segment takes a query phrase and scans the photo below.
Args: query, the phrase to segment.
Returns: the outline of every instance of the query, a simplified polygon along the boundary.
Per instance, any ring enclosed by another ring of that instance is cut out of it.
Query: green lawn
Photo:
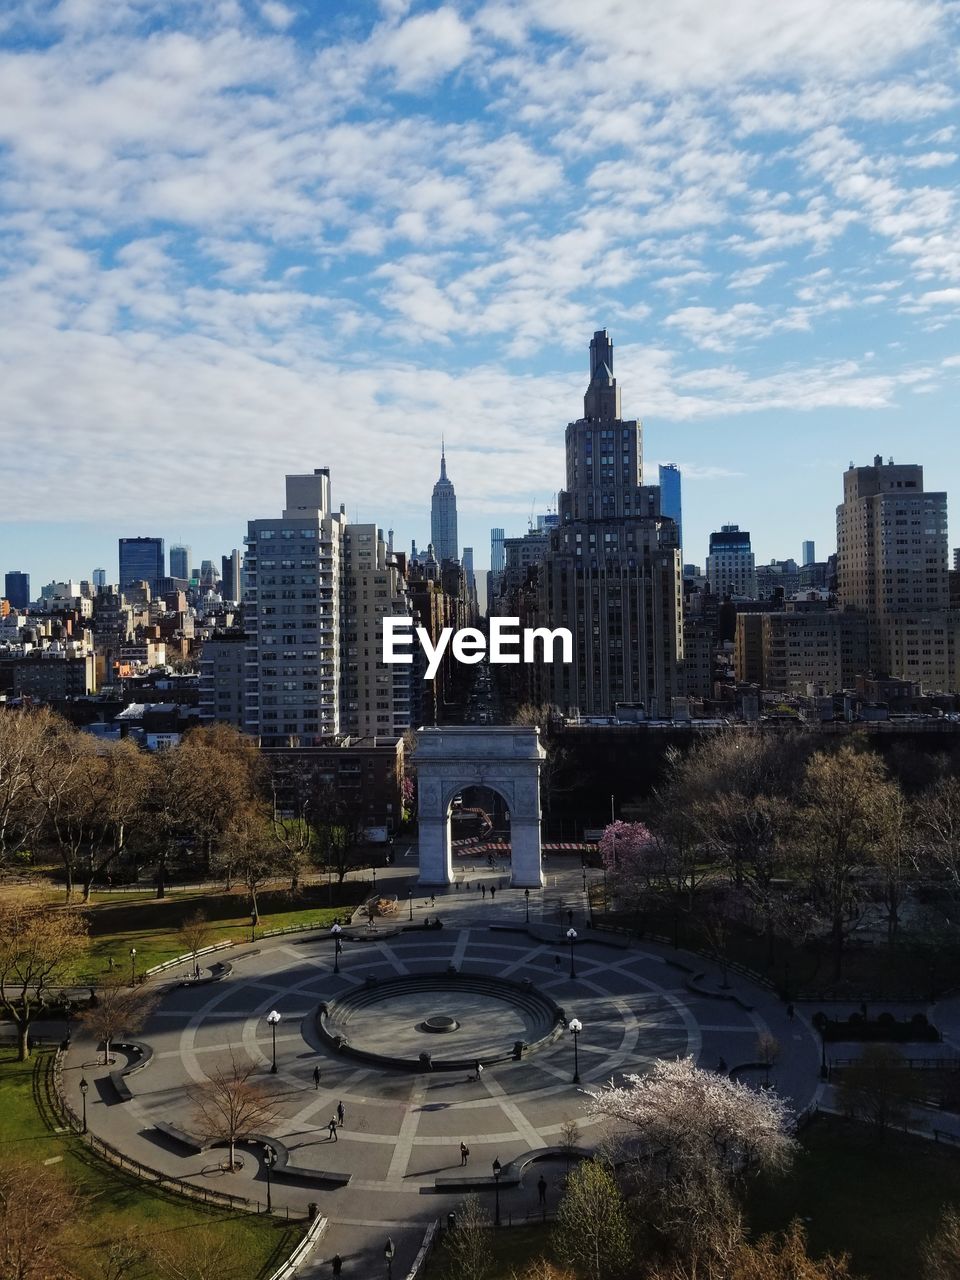
[[[101,1280],[103,1260],[112,1242],[130,1235],[148,1250],[169,1238],[183,1239],[185,1232],[204,1239],[215,1233],[229,1242],[230,1252],[243,1259],[243,1280],[257,1280],[272,1273],[297,1242],[301,1228],[254,1215],[206,1209],[187,1200],[152,1189],[95,1158],[77,1136],[53,1132],[41,1111],[46,1057],[39,1053],[31,1063],[16,1063],[10,1051],[0,1051],[0,1110],[3,1116],[3,1139],[0,1162],[22,1157],[52,1163],[51,1169],[61,1174],[84,1195],[83,1208],[69,1229],[71,1265],[82,1280]],[[148,1261],[134,1270],[139,1280],[157,1280],[157,1274]]]
[[[747,1215],[752,1235],[782,1231],[794,1217],[800,1217],[807,1228],[812,1255],[849,1252],[857,1280],[900,1280],[920,1274],[919,1253],[923,1242],[933,1234],[944,1206],[960,1206],[960,1150],[906,1135],[889,1135],[881,1144],[872,1130],[835,1117],[820,1117],[803,1133],[801,1150],[790,1176],[752,1190]],[[493,1280],[509,1280],[534,1258],[550,1254],[550,1224],[503,1229],[492,1237]],[[447,1264],[442,1247],[433,1255],[423,1280],[446,1280]]]
[[[177,933],[185,918],[201,910],[210,921],[210,943],[228,940],[250,941],[251,929],[248,899],[244,893],[205,893],[195,891],[170,893],[163,900],[143,893],[95,895],[89,911],[90,947],[74,968],[76,981],[97,980],[110,969],[110,962],[125,975],[130,970],[130,948],[135,946],[137,973],[185,952]],[[326,887],[311,887],[292,897],[287,891],[273,890],[261,894],[258,936],[267,930],[305,924],[327,927],[338,917],[348,917],[363,889],[352,881],[344,886],[341,904],[329,907]]]

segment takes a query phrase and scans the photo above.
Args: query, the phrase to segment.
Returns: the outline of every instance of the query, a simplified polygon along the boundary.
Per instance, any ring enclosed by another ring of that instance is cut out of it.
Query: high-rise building
[[[411,725],[411,698],[412,664],[386,664],[383,659],[383,617],[411,615],[404,577],[379,528],[374,524],[345,525],[342,536],[343,594],[341,608],[341,623],[343,635],[341,720],[343,731],[355,736],[402,735]]]
[[[662,515],[669,517],[674,520],[677,526],[678,542],[682,550],[683,541],[682,532],[681,471],[675,464],[670,463],[659,465],[659,480],[661,492],[661,498],[660,502]]]
[[[758,592],[755,559],[751,546],[750,534],[735,524],[722,525],[720,531],[711,533],[709,541],[709,552],[706,562],[706,577],[712,593],[722,598],[727,596],[746,599],[755,599]]]
[[[462,555],[462,564],[466,577],[467,589],[472,598],[476,599],[477,589],[474,562],[474,553],[472,547],[464,547]]]
[[[223,600],[234,602],[241,600],[241,585],[242,559],[240,549],[234,549],[229,555],[221,556],[221,564],[222,568],[220,588]]]
[[[490,567],[491,573],[496,574],[502,573],[505,567],[505,553],[504,544],[506,531],[502,528],[491,528],[491,558]]]
[[[191,547],[181,544],[173,544],[169,552],[169,562],[170,576],[174,578],[188,581],[191,575],[190,573]]]
[[[106,587],[106,570],[102,568],[95,568],[92,572],[92,584],[95,591],[100,591]]]
[[[332,512],[329,468],[321,468],[312,473],[286,476],[286,504],[281,518],[250,520],[246,539],[244,615],[247,638],[245,694],[245,726],[248,733],[260,735],[266,745],[282,744],[292,737],[309,740],[340,733],[341,557],[346,515]]]
[[[538,615],[542,625],[567,627],[573,635],[573,662],[542,666],[543,694],[565,710],[576,708],[583,714],[612,714],[617,703],[641,703],[652,718],[671,715],[673,698],[683,690],[682,598],[677,524],[661,517],[659,487],[642,484],[642,425],[636,420],[622,420],[619,388],[613,375],[613,347],[606,330],[596,332],[590,344],[590,381],[585,395],[583,417],[566,426],[566,488],[558,496],[559,525],[551,531],[540,574]]]
[[[159,581],[165,577],[165,564],[164,539],[149,537],[119,538],[119,584],[121,589],[144,580],[154,592]]]
[[[815,542],[812,540],[805,540],[802,544],[802,566],[807,566],[816,562],[815,547]]]
[[[459,555],[458,546],[457,511],[455,489],[446,472],[445,449],[442,443],[440,476],[433,489],[431,509],[431,540],[436,558],[441,565],[445,560],[457,560]]]
[[[30,574],[20,571],[7,571],[5,577],[4,596],[13,608],[20,609],[26,609],[30,603]]]
[[[837,509],[837,581],[839,605],[867,614],[870,626],[870,661],[874,670],[895,678],[920,680],[928,691],[957,690],[960,659],[960,615],[950,611],[946,492],[924,492],[922,465],[885,463],[878,454],[871,467],[851,467],[844,473],[843,501]]]

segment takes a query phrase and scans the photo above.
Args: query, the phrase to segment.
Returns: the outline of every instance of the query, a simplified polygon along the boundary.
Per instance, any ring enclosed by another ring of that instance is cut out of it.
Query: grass
[[[245,893],[178,892],[158,899],[150,893],[112,894],[96,897],[89,909],[90,945],[75,967],[73,979],[79,982],[98,980],[112,966],[126,975],[131,966],[130,949],[136,947],[136,969],[139,974],[186,951],[177,933],[187,916],[201,911],[209,921],[209,942],[249,941],[251,934],[249,900]],[[352,882],[343,886],[339,905],[327,906],[328,889],[311,886],[292,896],[288,891],[272,890],[259,894],[260,913],[257,936],[268,930],[306,924],[326,927],[353,909],[353,901],[363,890]]]
[[[746,1212],[751,1235],[783,1231],[794,1217],[800,1217],[807,1229],[811,1255],[850,1253],[852,1273],[861,1280],[899,1280],[920,1274],[919,1254],[923,1243],[934,1234],[945,1206],[960,1206],[960,1150],[908,1135],[889,1133],[881,1143],[872,1129],[837,1118],[820,1116],[803,1133],[801,1150],[789,1176],[752,1189]],[[495,1265],[491,1280],[509,1280],[535,1258],[550,1255],[551,1223],[504,1229],[494,1235],[490,1245]],[[446,1280],[448,1263],[442,1247],[432,1256],[423,1280]]]
[[[808,1229],[811,1250],[814,1254],[850,1252],[853,1273],[875,1280],[897,1280],[920,1273],[919,1254],[922,1243],[934,1233],[945,1206],[960,1206],[960,1150],[908,1135],[890,1133],[880,1142],[872,1129],[837,1118],[820,1116],[803,1134],[801,1153],[788,1177],[770,1186],[757,1188],[751,1199],[749,1219],[754,1232],[783,1229],[794,1215],[802,1217]]]
[[[83,1195],[81,1212],[69,1228],[70,1263],[80,1280],[99,1280],[104,1275],[103,1262],[111,1243],[130,1236],[146,1248],[161,1247],[165,1237],[182,1239],[185,1233],[223,1238],[232,1253],[244,1259],[244,1280],[257,1280],[271,1273],[294,1247],[300,1230],[283,1222],[234,1212],[206,1209],[189,1201],[148,1187],[95,1158],[76,1135],[56,1133],[48,1126],[38,1104],[39,1084],[47,1065],[42,1053],[31,1062],[17,1063],[9,1051],[0,1053],[0,1103],[4,1135],[0,1161],[22,1158],[55,1162],[50,1166]],[[136,1271],[139,1280],[158,1280],[157,1272],[147,1263]]]

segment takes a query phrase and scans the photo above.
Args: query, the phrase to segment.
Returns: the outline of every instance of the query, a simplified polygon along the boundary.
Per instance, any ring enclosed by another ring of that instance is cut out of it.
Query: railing
[[[259,1201],[253,1201],[245,1197],[210,1189],[165,1173],[131,1157],[96,1135],[83,1131],[82,1122],[67,1099],[63,1086],[62,1050],[58,1049],[48,1070],[52,1076],[52,1089],[48,1087],[47,1094],[51,1106],[62,1124],[85,1142],[94,1153],[116,1167],[144,1181],[207,1204],[259,1214],[267,1210]],[[289,1220],[290,1214],[288,1205],[282,1215]]]
[[[420,1248],[404,1280],[417,1280],[421,1273],[429,1257],[439,1240],[441,1231],[441,1225],[439,1219],[430,1223],[427,1228]]]
[[[293,1280],[301,1264],[311,1252],[325,1231],[328,1223],[327,1218],[322,1216],[318,1212],[314,1217],[306,1233],[289,1256],[276,1272],[272,1274],[269,1280]]]
[[[949,1057],[911,1058],[901,1058],[894,1064],[897,1069],[903,1068],[913,1070],[933,1070],[960,1071],[960,1057],[956,1056]],[[832,1068],[843,1068],[864,1065],[862,1057],[854,1058],[835,1058],[831,1056],[830,1063]]]

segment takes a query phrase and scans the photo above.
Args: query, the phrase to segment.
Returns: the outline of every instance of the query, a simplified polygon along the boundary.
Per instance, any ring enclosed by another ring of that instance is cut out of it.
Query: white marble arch
[[[415,758],[418,778],[419,880],[424,887],[449,884],[454,881],[451,850],[451,800],[467,786],[485,786],[502,796],[510,812],[512,886],[533,888],[542,886],[540,779],[541,765],[546,756],[536,727],[449,726],[419,730]]]

